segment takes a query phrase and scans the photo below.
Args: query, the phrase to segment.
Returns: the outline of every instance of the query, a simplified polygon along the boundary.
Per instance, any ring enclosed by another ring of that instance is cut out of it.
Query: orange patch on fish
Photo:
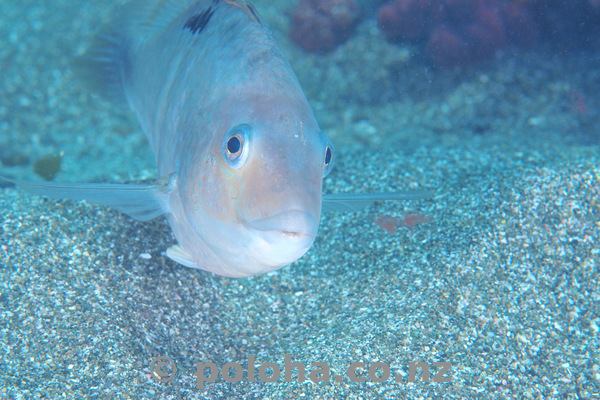
[[[409,229],[409,230],[413,230],[415,226],[419,224],[431,222],[430,218],[421,214],[413,213],[408,213],[401,217],[395,217],[387,215],[378,215],[374,220],[375,223],[387,232],[391,234],[395,232],[399,227],[405,227]]]

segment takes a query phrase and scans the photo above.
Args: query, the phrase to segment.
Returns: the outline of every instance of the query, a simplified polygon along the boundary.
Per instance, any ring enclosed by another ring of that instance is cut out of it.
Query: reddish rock
[[[426,42],[426,51],[436,65],[446,67],[465,65],[490,58],[496,51],[507,43],[522,45],[534,43],[537,37],[537,28],[529,14],[528,1],[524,0],[393,0],[378,11],[378,25],[389,41],[411,40],[417,42]]]
[[[450,29],[443,27],[438,27],[433,32],[427,45],[426,50],[431,57],[435,65],[442,67],[450,67],[463,64],[468,59],[470,59],[470,50],[468,44]]]
[[[600,11],[600,0],[588,0],[589,5],[595,10],[598,11]]]
[[[340,44],[346,41],[352,34],[359,19],[360,13],[359,7],[354,0],[300,0],[292,16],[292,25],[290,33],[292,40],[306,50],[312,52],[330,51]]]
[[[506,5],[502,9],[502,15],[504,20],[506,39],[508,43],[524,46],[528,46],[534,44],[537,40],[539,35],[537,25],[532,16],[532,12],[526,7],[524,7],[522,2],[513,1]]]
[[[504,25],[500,10],[480,3],[477,7],[467,7],[469,19],[463,19],[457,12],[452,19],[443,19],[441,24],[432,31],[426,50],[436,65],[442,67],[450,67],[469,64],[489,58],[498,49],[505,43]],[[457,21],[461,19],[461,23],[449,23]]]
[[[405,39],[421,39],[425,37],[430,29],[430,21],[432,16],[430,7],[427,1],[419,0],[406,0],[404,1],[396,1],[381,7],[377,15],[377,22],[379,27],[389,41],[397,41]]]
[[[486,59],[492,56],[499,48],[505,44],[505,28],[501,13],[499,9],[491,7],[481,6],[479,8],[476,20],[463,32],[465,39],[469,44],[470,50],[471,61],[477,61]]]

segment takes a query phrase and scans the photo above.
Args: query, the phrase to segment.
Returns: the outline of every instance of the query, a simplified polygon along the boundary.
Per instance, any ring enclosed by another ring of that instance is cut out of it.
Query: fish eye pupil
[[[333,155],[331,149],[329,146],[327,146],[325,155],[325,159],[324,162],[326,167],[330,165]]]
[[[231,137],[230,137],[228,141],[227,140],[226,148],[229,156],[237,156],[240,154],[242,146],[242,142],[240,137],[239,135],[235,135]]]
[[[222,159],[230,169],[239,169],[245,164],[249,156],[249,151],[251,147],[251,136],[252,128],[246,124],[241,124],[232,128],[227,135],[224,136],[221,147],[221,155]]]

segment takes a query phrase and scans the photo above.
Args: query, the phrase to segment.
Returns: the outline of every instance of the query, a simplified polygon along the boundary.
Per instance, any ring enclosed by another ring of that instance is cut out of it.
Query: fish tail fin
[[[171,187],[167,185],[100,184],[90,183],[53,183],[47,182],[25,181],[1,178],[13,183],[23,190],[32,194],[56,198],[75,200],[86,200],[93,203],[111,207],[130,216],[138,221],[148,221],[168,212],[168,197]]]
[[[111,27],[105,28],[97,34],[88,50],[81,56],[75,59],[72,64],[74,70],[77,75],[86,85],[91,90],[101,95],[105,98],[116,102],[123,105],[127,104],[124,86],[125,79],[128,66],[128,47],[127,38],[120,35]]]
[[[117,12],[117,15],[113,22],[103,27],[93,40],[87,51],[73,62],[73,68],[82,81],[92,90],[108,99],[124,105],[127,104],[126,91],[126,83],[131,72],[130,60],[132,51],[141,43],[165,27],[171,22],[184,10],[194,4],[194,0],[134,0]]]

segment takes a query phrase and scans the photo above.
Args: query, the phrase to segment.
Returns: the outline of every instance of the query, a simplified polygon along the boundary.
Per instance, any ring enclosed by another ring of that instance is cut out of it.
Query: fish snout
[[[266,271],[290,264],[300,258],[308,251],[315,239],[318,228],[318,219],[309,211],[297,209],[291,209],[280,212],[276,212],[266,217],[251,220],[245,224],[258,241],[253,242],[253,258],[263,266],[267,266]]]
[[[288,239],[305,239],[309,238],[312,241],[316,236],[318,228],[318,220],[310,212],[299,210],[286,210],[288,211],[279,212],[264,218],[257,219],[247,222],[247,226],[254,230],[262,232],[267,236],[282,236]]]

